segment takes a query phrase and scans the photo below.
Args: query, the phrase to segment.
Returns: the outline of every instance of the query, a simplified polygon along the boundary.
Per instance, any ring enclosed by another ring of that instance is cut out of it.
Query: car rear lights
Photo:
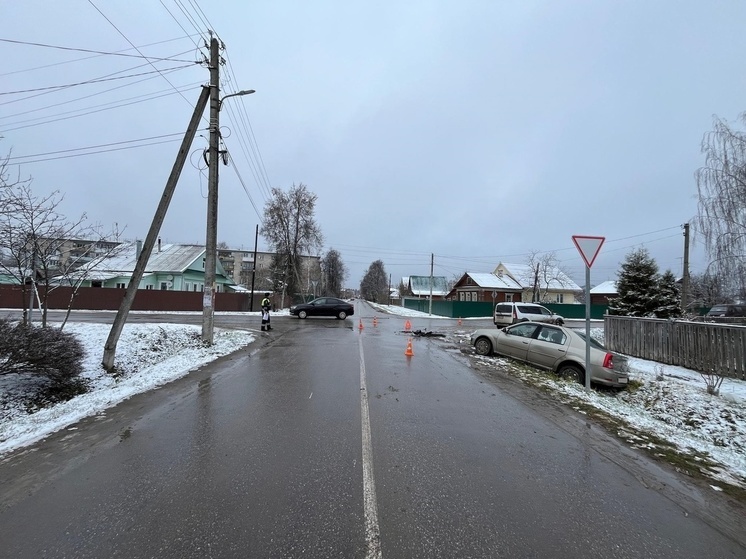
[[[613,369],[613,357],[611,353],[606,353],[604,358],[603,365],[604,368]]]

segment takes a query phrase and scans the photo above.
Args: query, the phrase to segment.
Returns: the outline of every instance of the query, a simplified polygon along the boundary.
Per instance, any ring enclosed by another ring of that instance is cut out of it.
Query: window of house
[[[153,285],[149,284],[150,285],[146,285],[145,289],[148,290],[153,290]]]
[[[124,283],[116,283],[116,288],[118,288],[122,289],[126,288],[126,284]]]
[[[505,296],[505,301],[508,302],[513,302],[514,298],[513,300],[514,294],[512,293],[507,293]]]
[[[168,289],[167,284],[167,282],[161,282],[160,285],[160,290],[166,290]]]
[[[559,303],[563,303],[564,301],[564,294],[560,293],[556,294],[556,302]]]

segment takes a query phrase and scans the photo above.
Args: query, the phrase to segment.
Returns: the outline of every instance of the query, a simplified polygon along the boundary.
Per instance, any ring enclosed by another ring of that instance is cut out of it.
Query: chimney
[[[141,240],[137,240],[136,243],[136,259],[139,259],[140,255],[142,251],[142,244],[143,244]]]
[[[159,236],[157,243],[158,241],[158,253],[162,252],[161,251],[161,239]]]

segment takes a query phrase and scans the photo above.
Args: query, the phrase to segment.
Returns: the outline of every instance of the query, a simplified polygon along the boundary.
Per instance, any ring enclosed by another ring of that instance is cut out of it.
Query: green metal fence
[[[446,301],[435,299],[432,303],[432,314],[453,318],[493,317],[493,304],[488,302]],[[585,318],[585,304],[543,304],[541,305],[566,318],[577,319]],[[404,308],[427,313],[430,312],[430,299],[422,299],[404,298],[403,303]],[[591,305],[591,319],[602,319],[608,307],[607,305]]]

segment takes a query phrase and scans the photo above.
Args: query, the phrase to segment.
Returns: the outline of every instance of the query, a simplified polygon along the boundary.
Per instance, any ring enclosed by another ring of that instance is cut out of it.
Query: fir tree
[[[659,318],[675,318],[681,316],[680,299],[679,287],[676,281],[676,278],[671,270],[667,270],[660,278],[658,289],[659,295],[659,306],[655,310],[655,315]]]
[[[617,287],[618,297],[609,301],[609,310],[610,314],[645,317],[655,316],[656,309],[660,306],[658,265],[645,248],[640,248],[627,255],[618,275]]]

